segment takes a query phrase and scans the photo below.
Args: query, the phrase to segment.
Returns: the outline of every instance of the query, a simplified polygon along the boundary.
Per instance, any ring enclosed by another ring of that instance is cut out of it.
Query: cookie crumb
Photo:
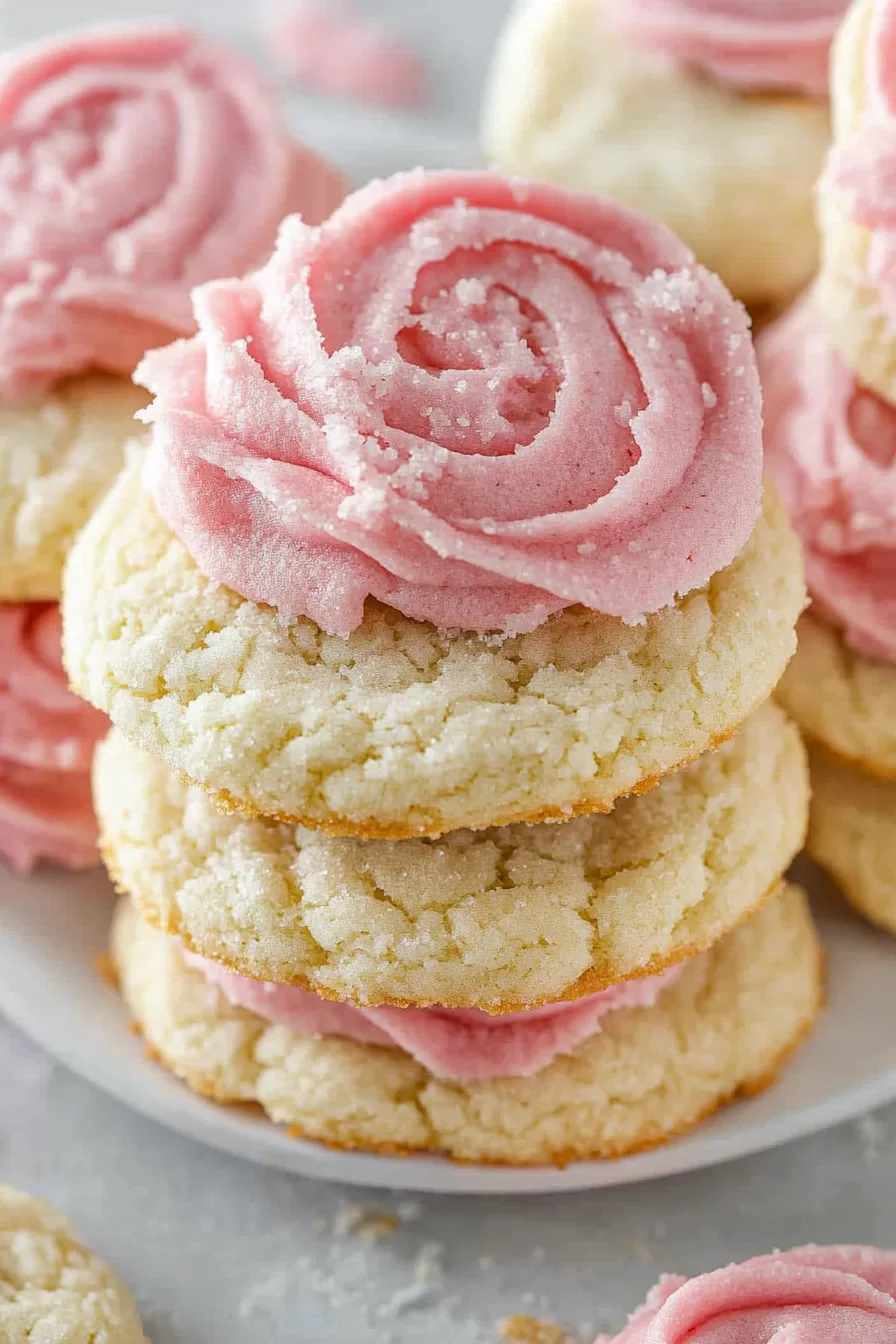
[[[101,979],[112,989],[118,990],[120,982],[117,968],[110,954],[105,950],[96,955],[95,963],[96,969]]]
[[[555,1323],[538,1319],[525,1315],[513,1315],[500,1322],[498,1327],[501,1338],[514,1344],[575,1344],[574,1337],[563,1327]]]

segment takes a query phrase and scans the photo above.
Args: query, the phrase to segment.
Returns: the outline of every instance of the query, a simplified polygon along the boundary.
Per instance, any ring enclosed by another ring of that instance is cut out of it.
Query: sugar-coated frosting
[[[839,198],[855,223],[871,231],[867,262],[869,278],[879,288],[881,305],[892,323],[896,326],[896,7],[891,0],[875,0],[871,13],[865,56],[862,67],[863,86],[858,101],[863,110],[853,134],[832,148],[821,184],[822,190]]]
[[[292,143],[272,95],[250,62],[174,25],[83,30],[5,54],[0,60],[0,396],[15,397],[43,388],[60,377],[93,368],[130,373],[146,349],[194,330],[189,289],[216,276],[238,274],[268,257],[282,215],[299,210],[315,224],[332,210],[346,190],[340,178],[309,152]]]
[[[850,0],[607,0],[609,18],[630,40],[702,70],[718,80],[747,90],[777,89],[792,90],[820,98],[827,97],[830,46]]]
[[[0,604],[0,854],[21,871],[29,872],[42,857],[79,869],[98,862],[96,826],[91,799],[90,770],[94,747],[108,727],[108,720],[69,691],[62,667],[59,611],[55,604]]]
[[[420,59],[380,26],[365,20],[337,0],[280,0],[273,7],[268,29],[272,56],[291,76],[322,92],[374,104],[404,107],[417,105],[421,99],[423,68]]]
[[[484,172],[425,173],[420,169],[355,192],[319,231],[287,219],[271,262],[246,280],[208,285],[194,294],[199,336],[147,356],[137,374],[157,397],[145,417],[154,424],[147,478],[158,507],[205,573],[247,597],[314,620],[327,632],[345,636],[360,623],[367,595],[440,627],[518,633],[573,602],[634,622],[705,582],[739,552],[757,520],[761,489],[760,397],[747,316],[667,229],[614,203]]]
[[[758,348],[765,399],[766,468],[781,492],[804,547],[807,582],[811,596],[822,613],[842,628],[847,642],[862,653],[896,662],[896,408],[860,386],[842,357],[830,346],[821,324],[814,317],[811,301],[803,301],[761,335]]]
[[[678,1276],[664,1276],[618,1336],[600,1335],[594,1344],[896,1344],[896,1253],[863,1246],[809,1246],[756,1258],[687,1280]]]
[[[219,964],[192,953],[184,953],[186,961],[220,989],[230,1002],[303,1035],[336,1035],[364,1043],[400,1047],[435,1076],[447,1079],[467,1079],[533,1075],[548,1066],[558,1055],[570,1053],[600,1030],[600,1019],[616,1009],[653,1006],[662,990],[679,976],[682,966],[674,966],[659,974],[625,982],[572,1003],[559,1003],[526,1012],[493,1016],[477,1010],[378,1007],[362,1008],[323,999],[296,986],[260,982],[225,969]]]

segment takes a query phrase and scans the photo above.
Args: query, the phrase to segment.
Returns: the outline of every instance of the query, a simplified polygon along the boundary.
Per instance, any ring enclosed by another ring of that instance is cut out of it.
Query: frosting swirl
[[[361,622],[367,595],[439,627],[512,633],[530,629],[573,602],[634,622],[705,582],[737,555],[757,520],[761,488],[760,396],[744,310],[665,228],[615,204],[490,173],[424,173],[421,169],[356,192],[318,231],[287,219],[270,263],[246,280],[208,285],[194,295],[199,336],[146,357],[137,374],[157,397],[145,417],[154,424],[147,479],[161,513],[208,576],[290,615],[308,615],[329,633],[346,635]]]
[[[261,263],[271,250],[282,215],[302,210],[313,223],[325,217],[345,193],[341,180],[310,153],[292,144],[272,96],[251,63],[179,26],[132,27],[86,30],[6,54],[0,61],[0,395],[13,398],[90,368],[130,373],[146,349],[194,330],[189,294],[193,285]]]
[[[60,617],[56,604],[26,603],[0,605],[0,853],[22,872],[30,871],[42,857],[80,869],[98,862],[96,827],[91,799],[90,772],[94,747],[108,728],[108,720],[69,691],[62,667]]]
[[[633,42],[666,54],[681,63],[693,65],[722,82],[746,89],[790,89],[818,98],[827,97],[829,52],[836,31],[850,0],[608,0],[610,21]]]
[[[363,1043],[399,1047],[438,1078],[463,1079],[530,1076],[549,1066],[558,1055],[570,1053],[600,1030],[600,1018],[617,1009],[653,1006],[663,989],[675,981],[684,967],[674,966],[657,975],[628,981],[577,1001],[557,1003],[529,1011],[492,1016],[480,1010],[433,1008],[358,1007],[322,998],[297,986],[262,982],[237,974],[206,958],[185,951],[185,961],[218,987],[229,1001],[302,1035],[337,1035]]]
[[[842,357],[832,348],[808,301],[802,302],[761,335],[758,348],[765,399],[766,468],[783,496],[804,547],[807,583],[814,602],[843,631],[846,641],[861,653],[896,662],[896,408],[860,385]]]
[[[599,1336],[595,1344],[713,1344],[860,1344],[894,1344],[896,1340],[896,1254],[863,1246],[810,1246],[759,1257],[687,1280],[678,1276],[664,1276],[618,1336]]]
[[[870,8],[867,37],[856,87],[850,90],[854,104],[844,121],[852,122],[851,133],[844,127],[845,138],[832,147],[819,190],[838,199],[852,221],[871,232],[866,264],[869,279],[879,289],[881,305],[890,322],[896,326],[896,7],[887,0],[876,0]]]

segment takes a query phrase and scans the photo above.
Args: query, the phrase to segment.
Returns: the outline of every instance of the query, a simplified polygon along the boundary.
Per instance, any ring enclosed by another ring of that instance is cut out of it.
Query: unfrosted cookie
[[[451,833],[440,840],[375,841],[334,838],[293,826],[222,815],[201,789],[189,787],[114,731],[99,750],[93,775],[106,866],[149,922],[181,939],[191,950],[258,980],[292,983],[352,1003],[433,1004],[511,1010],[562,998],[575,999],[704,950],[757,906],[803,844],[808,804],[808,782],[799,730],[769,703],[753,715],[729,743],[665,780],[649,794],[620,801],[613,813],[548,824]]]
[[[146,394],[125,378],[97,375],[68,380],[38,402],[22,406],[0,404],[0,601],[59,599],[64,561],[73,540],[123,466],[125,444],[142,432],[133,415],[146,401]]]
[[[506,170],[615,198],[666,222],[742,301],[753,307],[780,302],[799,291],[813,275],[819,252],[813,209],[813,187],[824,161],[830,133],[826,101],[784,94],[749,94],[630,44],[609,27],[596,0],[517,0],[500,40],[486,92],[483,116],[483,141],[487,155]]]
[[[232,1005],[196,971],[186,967],[177,943],[141,920],[130,903],[121,903],[113,929],[113,946],[125,999],[152,1050],[192,1088],[221,1102],[258,1101],[273,1121],[290,1126],[294,1134],[342,1147],[397,1152],[440,1150],[459,1160],[517,1164],[562,1163],[579,1158],[616,1156],[655,1145],[690,1127],[738,1093],[755,1091],[771,1081],[783,1059],[813,1025],[822,996],[821,950],[803,894],[789,887],[710,951],[692,962],[652,1008],[621,1009],[604,1017],[599,1034],[532,1077],[460,1083],[440,1082],[402,1051],[330,1037],[301,1037]]]
[[[813,793],[807,849],[812,858],[828,871],[853,906],[874,923],[896,934],[896,783],[883,781],[839,764],[821,750],[812,752],[812,783]]]
[[[874,0],[858,0],[847,16],[834,46],[831,83],[835,146],[818,190],[818,209],[822,240],[822,260],[816,288],[817,302],[831,340],[863,383],[891,401],[896,400],[896,328],[890,315],[893,308],[891,250],[892,231],[886,214],[890,204],[884,193],[887,162],[896,129],[896,108],[878,94],[878,86],[892,77],[894,57],[885,27],[886,5],[879,5],[876,20]]]
[[[204,577],[154,509],[135,464],[128,467],[80,537],[67,571],[64,617],[67,670],[76,690],[107,713],[128,738],[213,794],[220,805],[368,838],[398,838],[608,810],[618,796],[651,788],[658,777],[725,739],[772,690],[794,648],[794,623],[805,599],[799,549],[778,501],[768,494],[763,517],[741,555],[707,585],[634,627],[576,606],[557,614],[531,634],[499,640],[441,631],[370,601],[363,624],[346,639],[325,635],[305,617],[286,624],[272,609],[247,601]]]
[[[886,661],[870,658],[849,648],[836,629],[808,613],[798,623],[798,649],[775,694],[807,736],[819,742],[844,761],[884,780],[896,780],[896,667]]]
[[[145,1344],[145,1339],[130,1292],[107,1265],[80,1243],[71,1224],[49,1204],[5,1186],[0,1186],[0,1339],[5,1344]]]

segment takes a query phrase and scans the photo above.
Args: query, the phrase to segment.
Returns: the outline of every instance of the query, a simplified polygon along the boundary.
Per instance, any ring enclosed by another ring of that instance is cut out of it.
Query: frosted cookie
[[[268,996],[260,984],[229,975],[213,965],[187,966],[177,943],[141,920],[131,905],[123,902],[114,923],[113,944],[124,996],[152,1051],[193,1089],[221,1101],[254,1101],[293,1133],[340,1147],[397,1152],[441,1150],[457,1160],[515,1164],[562,1163],[585,1157],[611,1157],[655,1145],[690,1127],[738,1093],[755,1091],[770,1082],[783,1059],[812,1026],[821,998],[821,951],[802,893],[791,887],[713,948],[681,969],[607,991],[627,998],[564,1006],[560,1013],[528,1015],[528,1022],[392,1007],[362,1010],[327,1003],[294,987]],[[288,1022],[303,1021],[312,1035],[270,1021],[230,1001],[247,998]],[[641,1007],[631,1003],[632,986],[641,984]],[[516,1071],[492,1077],[496,1067]]]
[[[896,934],[896,783],[878,780],[862,772],[839,765],[822,750],[812,753],[812,780],[813,792],[810,830],[806,848],[812,858],[829,872],[851,904],[872,922]]]
[[[55,604],[0,604],[0,856],[21,872],[31,871],[42,858],[73,868],[91,867],[98,862],[97,831],[91,797],[90,770],[95,745],[109,728],[106,718],[70,692],[62,667],[59,611]]]
[[[312,223],[324,218],[346,192],[341,178],[291,139],[272,95],[249,62],[181,27],[92,28],[5,53],[0,76],[0,236],[6,240],[0,262],[0,600],[59,599],[63,559],[73,537],[122,465],[124,444],[136,431],[132,416],[147,398],[129,380],[144,351],[195,329],[189,294],[195,284],[260,263],[272,249],[279,221],[288,210],[303,210]]]
[[[716,1344],[723,1339],[735,1344],[763,1344],[792,1339],[827,1344],[852,1340],[891,1344],[896,1338],[896,1253],[859,1245],[810,1246],[777,1252],[715,1270],[689,1280],[679,1275],[664,1275],[618,1336],[599,1335],[596,1344]]]
[[[145,487],[128,472],[83,535],[67,572],[66,657],[73,684],[136,742],[231,807],[369,838],[392,838],[600,811],[727,737],[770,692],[793,649],[793,625],[804,599],[798,548],[773,498],[761,512],[761,403],[745,313],[666,229],[615,205],[486,173],[415,173],[355,192],[318,232],[286,220],[272,262],[249,278],[196,291],[200,335],[145,359],[139,376],[155,393]]]
[[[145,1339],[130,1292],[108,1266],[81,1243],[69,1221],[45,1202],[0,1185],[0,1338],[7,1344],[122,1344],[145,1344]]]
[[[807,284],[817,267],[818,241],[813,209],[813,186],[822,168],[830,134],[827,95],[828,48],[847,0],[547,0],[517,0],[499,42],[485,96],[482,134],[485,151],[502,169],[615,198],[664,220],[750,308],[781,304]]]
[[[780,490],[803,546],[812,610],[800,623],[798,653],[785,673],[777,695],[807,733],[847,760],[885,777],[896,777],[896,408],[863,387],[830,343],[811,303],[805,301],[762,334],[758,347],[765,398],[766,469]]]
[[[97,752],[94,780],[104,859],[116,883],[133,897],[142,916],[198,953],[257,980],[289,983],[355,1004],[443,1005],[505,1012],[562,998],[576,999],[702,951],[757,907],[804,842],[809,785],[799,733],[770,703],[755,713],[731,742],[667,779],[647,795],[621,801],[612,813],[555,825],[455,832],[438,841],[364,841],[333,838],[291,826],[222,815],[203,791],[185,784],[114,731]]]
[[[822,262],[817,286],[818,304],[832,340],[865,386],[896,402],[896,225],[891,184],[896,154],[896,48],[893,43],[896,13],[890,0],[856,0],[838,38],[832,63],[832,92],[836,141],[818,190],[819,221],[822,233]]]

